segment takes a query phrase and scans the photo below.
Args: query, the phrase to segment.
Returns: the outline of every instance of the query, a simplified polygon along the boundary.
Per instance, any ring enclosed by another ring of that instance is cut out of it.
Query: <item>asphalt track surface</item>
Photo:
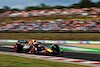
[[[64,57],[76,59],[80,59],[94,61],[100,61],[100,54],[96,54],[88,53],[74,52],[70,51],[64,51],[64,53],[62,54],[57,55],[57,57]],[[0,51],[11,52],[13,52],[13,48],[9,48],[1,47],[0,45]]]

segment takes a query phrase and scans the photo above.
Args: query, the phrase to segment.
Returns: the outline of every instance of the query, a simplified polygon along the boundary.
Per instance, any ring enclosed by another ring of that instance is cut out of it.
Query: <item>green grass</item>
[[[41,60],[28,58],[20,57],[13,56],[5,55],[1,55],[0,53],[0,67],[88,67],[90,66],[77,65],[75,64],[63,63],[58,62],[50,61]]]
[[[36,38],[40,40],[44,40],[46,38],[50,38],[52,40],[89,40],[93,41],[91,40],[96,41],[100,41],[100,34],[98,33],[0,33],[0,39],[29,39]]]
[[[16,43],[0,43],[0,45],[14,45]]]

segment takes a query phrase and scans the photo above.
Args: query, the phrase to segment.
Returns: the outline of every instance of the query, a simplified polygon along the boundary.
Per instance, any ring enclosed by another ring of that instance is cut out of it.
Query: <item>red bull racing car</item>
[[[58,45],[53,44],[51,48],[51,49],[47,47],[46,46],[45,44],[41,44],[41,42],[39,42],[36,44],[27,45],[27,41],[25,40],[18,40],[18,44],[17,42],[14,46],[14,52],[25,52],[33,54],[48,54],[57,55],[61,52],[62,54],[62,50],[60,50]]]

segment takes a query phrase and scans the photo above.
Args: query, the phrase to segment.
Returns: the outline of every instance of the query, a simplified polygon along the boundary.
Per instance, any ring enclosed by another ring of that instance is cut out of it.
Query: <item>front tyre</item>
[[[55,44],[52,46],[52,50],[58,52],[59,54],[60,50],[59,52],[59,46]]]
[[[32,45],[30,48],[31,54],[34,54],[35,50],[34,46]]]

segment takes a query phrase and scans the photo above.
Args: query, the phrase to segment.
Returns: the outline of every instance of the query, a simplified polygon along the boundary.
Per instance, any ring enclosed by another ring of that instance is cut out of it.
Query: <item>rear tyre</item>
[[[15,45],[14,48],[14,52],[21,52],[22,50],[22,46],[20,45]]]
[[[17,46],[15,44],[14,48],[14,52],[17,52]]]

